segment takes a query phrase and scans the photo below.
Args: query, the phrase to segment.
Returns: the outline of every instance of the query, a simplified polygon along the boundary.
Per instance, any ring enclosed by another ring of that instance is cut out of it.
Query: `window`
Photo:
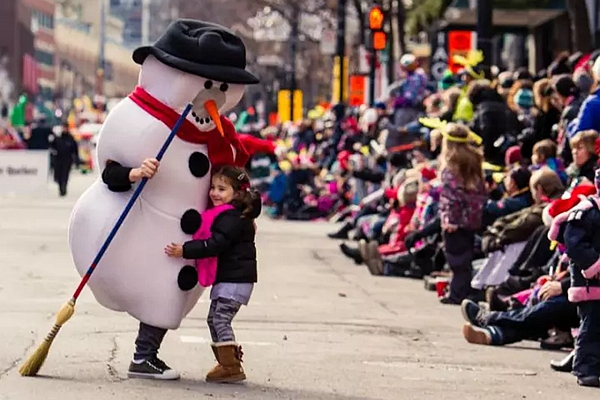
[[[54,55],[45,51],[41,50],[36,50],[35,55],[36,60],[41,64],[43,65],[50,66],[54,66]]]
[[[38,10],[32,10],[31,14],[32,22],[32,27],[41,27],[52,30],[54,29],[54,16],[49,14],[44,13]]]

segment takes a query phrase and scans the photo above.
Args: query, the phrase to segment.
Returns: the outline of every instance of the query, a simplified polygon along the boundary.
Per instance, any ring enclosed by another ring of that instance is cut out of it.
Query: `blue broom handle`
[[[140,182],[117,221],[96,256],[89,268],[73,298],[76,299],[87,282],[117,233],[148,181],[148,178],[143,178]],[[157,160],[160,161],[175,137],[182,124],[191,110],[193,106],[190,102],[186,107],[170,133],[156,157]]]

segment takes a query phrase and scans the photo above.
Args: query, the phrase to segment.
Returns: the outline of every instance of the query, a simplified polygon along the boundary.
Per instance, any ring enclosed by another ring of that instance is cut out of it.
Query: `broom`
[[[36,350],[19,369],[19,373],[23,376],[36,376],[46,359],[51,345],[63,325],[71,318],[75,311],[75,304],[83,289],[89,280],[96,267],[105,253],[135,202],[141,193],[149,178],[143,178],[100,249],[70,300],[60,308],[56,316],[56,320],[54,325],[50,332]],[[160,161],[174,138],[181,125],[193,107],[190,102],[186,107],[170,133],[155,159]]]

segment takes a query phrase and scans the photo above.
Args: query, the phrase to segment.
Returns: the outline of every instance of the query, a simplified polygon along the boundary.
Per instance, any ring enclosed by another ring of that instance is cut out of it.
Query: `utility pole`
[[[369,81],[369,106],[373,106],[375,102],[375,86],[376,74],[377,52],[371,47],[370,56]]]
[[[106,36],[106,15],[107,9],[106,4],[106,0],[100,0],[100,15],[99,38],[99,53],[97,71],[97,79],[96,92],[97,96],[102,96],[104,92],[104,81],[106,61],[105,58]]]
[[[594,23],[594,47],[596,48],[600,47],[600,0],[595,0],[593,11]]]
[[[370,60],[369,83],[369,105],[373,106],[375,102],[375,87],[376,71],[378,51],[386,49],[387,43],[387,35],[384,31],[385,16],[380,4],[376,3],[371,8],[368,15],[368,21],[370,33],[369,46],[371,59]]]
[[[493,32],[493,14],[494,0],[477,0],[477,48],[482,51],[484,59],[481,65],[482,70],[484,71],[486,78],[490,79],[490,68],[493,62],[492,42]]]
[[[345,87],[345,77],[346,71],[344,71],[345,51],[346,43],[345,39],[346,31],[346,18],[347,0],[338,0],[337,15],[337,45],[336,54],[339,64],[339,97],[338,101],[340,104],[344,104],[345,95],[344,91]]]
[[[290,120],[294,123],[294,95],[297,88],[297,80],[296,82],[297,69],[296,65],[299,36],[299,26],[300,12],[299,5],[294,3],[292,6],[291,25],[290,50]]]
[[[141,45],[146,46],[150,45],[149,40],[150,15],[150,0],[143,0],[141,5],[142,9],[141,17],[142,21],[141,32]]]

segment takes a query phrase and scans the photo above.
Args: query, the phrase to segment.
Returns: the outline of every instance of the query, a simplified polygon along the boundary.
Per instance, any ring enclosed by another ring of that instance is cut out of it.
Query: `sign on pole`
[[[447,33],[443,31],[440,31],[433,35],[432,34],[430,69],[430,75],[433,80],[440,81],[448,67],[449,58],[447,48]]]
[[[476,49],[476,34],[470,31],[450,31],[448,34],[448,60],[449,68],[454,74],[464,67],[458,64],[454,63],[453,58],[454,55],[458,55],[467,56],[470,50]]]
[[[33,193],[46,190],[47,186],[49,169],[49,152],[46,150],[0,150],[0,193]]]
[[[340,101],[340,61],[338,55],[334,59],[333,69],[332,73],[333,77],[332,86],[332,97],[331,101],[335,104]],[[343,73],[344,71],[343,82],[344,87],[343,90],[344,96],[343,101],[346,101],[348,97],[348,89],[349,67],[349,58],[344,56],[344,62]]]
[[[279,122],[286,122],[291,120],[290,112],[291,92],[290,90],[280,90],[278,93],[278,110]],[[303,117],[303,92],[300,90],[295,90],[294,95],[294,122],[302,121]]]
[[[320,50],[323,55],[334,55],[336,52],[336,44],[337,40],[335,31],[330,29],[325,29],[327,30],[323,30],[320,45]]]

